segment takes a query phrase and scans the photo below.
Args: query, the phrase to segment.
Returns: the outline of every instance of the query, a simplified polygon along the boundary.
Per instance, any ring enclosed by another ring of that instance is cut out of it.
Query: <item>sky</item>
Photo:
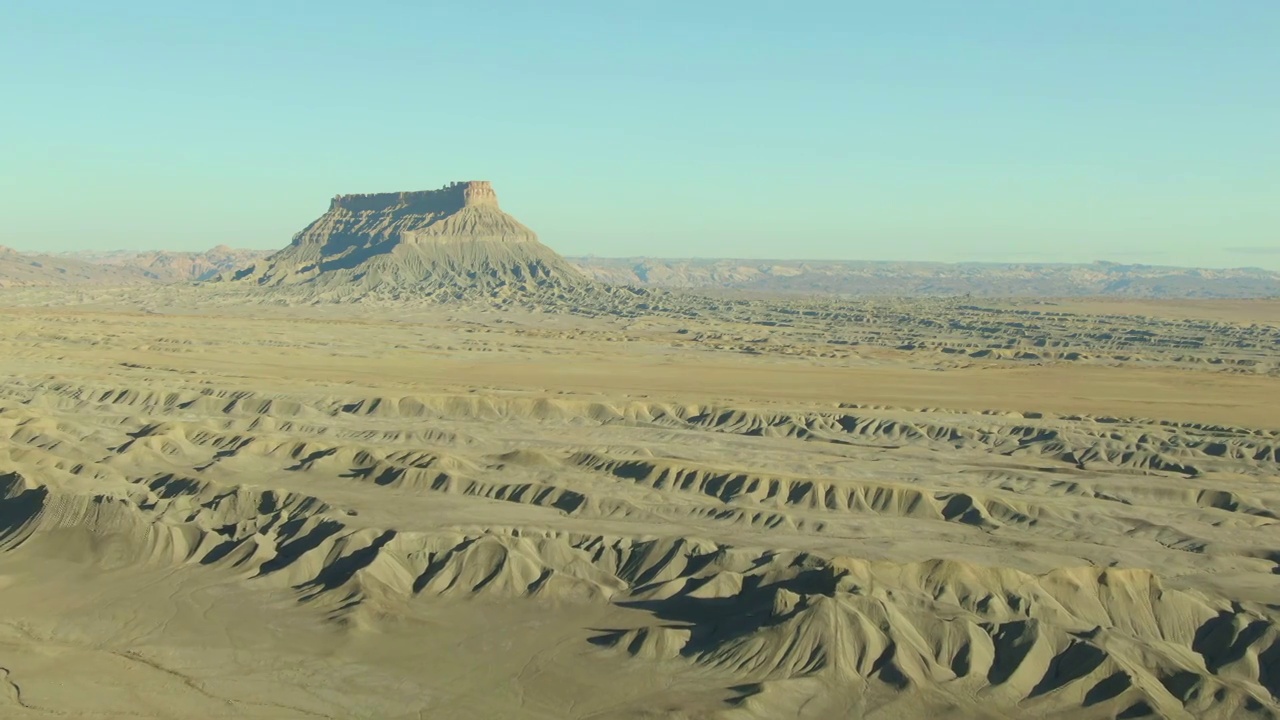
[[[429,189],[457,180],[490,179],[505,209],[565,255],[1139,263],[1280,269],[1280,1],[1244,0],[781,2],[758,0],[467,2],[280,0],[0,0],[0,243],[21,250],[275,248],[323,212],[334,194]]]

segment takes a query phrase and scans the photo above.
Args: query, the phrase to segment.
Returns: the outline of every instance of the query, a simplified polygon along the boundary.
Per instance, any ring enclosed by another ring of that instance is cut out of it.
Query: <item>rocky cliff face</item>
[[[353,212],[382,211],[390,209],[403,209],[416,213],[453,213],[470,206],[488,206],[498,208],[498,199],[489,181],[464,181],[451,183],[443,188],[437,190],[383,193],[338,195],[331,200],[330,210],[346,209]]]
[[[223,281],[248,282],[263,286],[299,286],[345,292],[364,291],[391,293],[466,295],[504,291],[586,286],[592,283],[558,255],[538,241],[536,234],[500,209],[497,197],[489,181],[455,182],[439,190],[391,193],[340,195],[333,198],[328,211],[297,234],[287,248],[251,266],[222,276]]]

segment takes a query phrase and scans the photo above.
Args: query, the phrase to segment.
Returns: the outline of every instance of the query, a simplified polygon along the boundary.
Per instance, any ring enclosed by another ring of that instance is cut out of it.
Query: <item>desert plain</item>
[[[1280,718],[1280,301],[1196,300],[746,297],[504,280],[473,296],[379,294],[411,273],[467,271],[472,255],[455,267],[433,239],[422,256],[406,241],[387,251],[395,266],[325,253],[206,284],[8,287],[0,300],[0,717],[42,718]],[[529,261],[505,244],[519,281],[563,274],[552,255]],[[385,213],[338,198],[330,213]]]

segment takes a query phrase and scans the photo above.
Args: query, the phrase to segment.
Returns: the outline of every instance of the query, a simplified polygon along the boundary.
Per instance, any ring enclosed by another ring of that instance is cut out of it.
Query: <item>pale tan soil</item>
[[[507,308],[398,304],[272,306],[205,289],[6,292],[0,302],[0,717],[212,718],[1016,717],[1277,717],[1280,713],[1280,388],[1275,325],[1257,306],[1060,304],[1051,317],[919,301],[875,305],[728,303],[672,298],[649,310],[555,314]]]

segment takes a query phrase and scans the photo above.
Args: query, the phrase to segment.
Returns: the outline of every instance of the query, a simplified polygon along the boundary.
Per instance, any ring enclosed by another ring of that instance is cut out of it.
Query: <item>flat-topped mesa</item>
[[[229,275],[228,280],[275,286],[308,286],[341,293],[419,294],[446,297],[489,297],[493,294],[596,289],[593,283],[538,239],[535,233],[499,208],[496,193],[488,181],[454,182],[438,190],[407,192],[338,195],[332,199],[329,210],[295,235],[290,245],[260,262]]]
[[[330,210],[344,209],[353,212],[382,211],[394,209],[401,209],[416,212],[453,213],[465,207],[480,206],[498,207],[497,196],[489,181],[456,181],[438,190],[383,193],[338,195],[332,199]]]

